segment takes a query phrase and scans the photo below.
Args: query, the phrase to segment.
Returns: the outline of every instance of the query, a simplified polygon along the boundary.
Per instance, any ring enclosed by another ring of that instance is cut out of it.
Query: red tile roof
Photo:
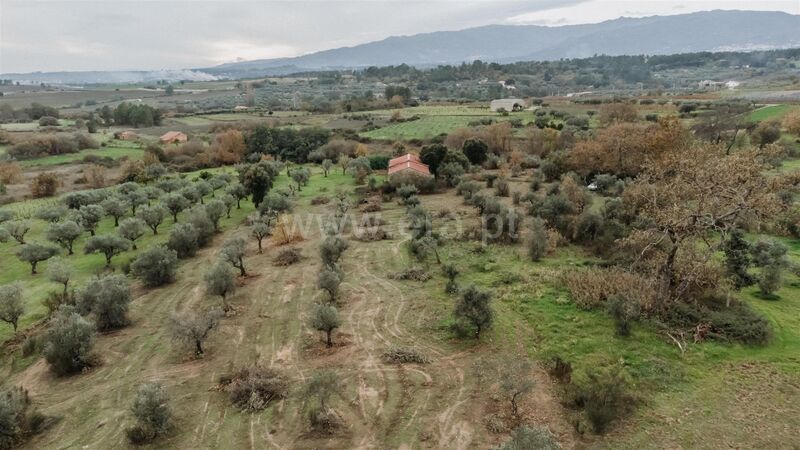
[[[408,161],[406,162],[401,162],[390,166],[388,170],[389,175],[402,171],[409,170],[425,175],[430,175],[430,172],[428,166],[419,162],[413,161]]]
[[[183,132],[177,131],[170,131],[159,137],[162,142],[186,141],[189,138]]]
[[[409,153],[405,155],[391,159],[389,162],[388,167],[391,167],[397,164],[408,162],[412,162],[422,163],[418,156]]]

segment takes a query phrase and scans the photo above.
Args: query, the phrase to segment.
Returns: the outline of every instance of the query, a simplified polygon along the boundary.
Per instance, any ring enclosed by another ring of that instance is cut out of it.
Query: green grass
[[[748,120],[752,122],[758,122],[767,120],[780,119],[787,113],[795,107],[793,105],[781,104],[779,105],[773,105],[762,107],[751,112],[748,117]]]
[[[102,157],[109,157],[116,160],[125,157],[132,159],[141,159],[143,155],[143,149],[136,147],[102,147],[98,149],[88,149],[75,153],[50,156],[20,161],[23,167],[36,167],[65,164],[83,160],[87,156],[92,155]]]

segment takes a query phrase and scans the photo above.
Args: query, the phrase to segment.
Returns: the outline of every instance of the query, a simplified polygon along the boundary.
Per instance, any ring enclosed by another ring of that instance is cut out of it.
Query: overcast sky
[[[465,0],[374,0],[280,1],[198,0],[76,1],[0,0],[0,73],[42,71],[165,69],[205,67],[231,61],[293,56],[330,48],[353,45],[392,36],[442,30],[452,30],[490,24],[532,24],[553,26],[598,22],[623,16],[634,17],[675,14],[714,9],[749,9],[783,11],[800,15],[800,0],[495,0],[491,1]]]

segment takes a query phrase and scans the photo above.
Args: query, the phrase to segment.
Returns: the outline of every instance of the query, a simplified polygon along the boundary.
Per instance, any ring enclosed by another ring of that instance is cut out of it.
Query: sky
[[[173,1],[151,0],[124,1],[118,0],[86,1],[58,0],[0,0],[0,73],[44,71],[111,70],[151,70],[207,67],[233,61],[295,56],[326,49],[360,44],[392,36],[444,30],[454,30],[491,24],[562,26],[571,24],[592,23],[618,18],[679,14],[716,9],[767,10],[800,14],[800,0],[425,0],[337,0],[315,1],[289,0],[181,0]]]

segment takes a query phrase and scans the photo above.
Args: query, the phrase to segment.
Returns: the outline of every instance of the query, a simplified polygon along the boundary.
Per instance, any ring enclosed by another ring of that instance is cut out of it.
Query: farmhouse
[[[138,138],[138,135],[134,132],[130,130],[126,130],[119,132],[115,133],[115,138],[121,140],[134,140]]]
[[[391,159],[388,166],[388,173],[390,177],[401,174],[418,175],[427,177],[431,176],[429,168],[426,164],[423,164],[417,156],[410,153],[399,157]]]
[[[160,139],[161,142],[166,144],[173,143],[180,143],[188,141],[188,137],[185,133],[177,131],[169,131],[161,136]]]
[[[494,112],[505,111],[511,112],[515,111],[519,111],[523,109],[527,106],[525,100],[517,98],[510,98],[506,99],[500,99],[492,100],[490,104],[490,110]]]

